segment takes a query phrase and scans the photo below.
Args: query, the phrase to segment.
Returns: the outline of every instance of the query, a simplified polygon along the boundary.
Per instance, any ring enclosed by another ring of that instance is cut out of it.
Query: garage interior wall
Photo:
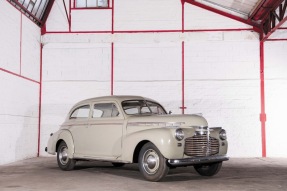
[[[65,0],[70,23],[67,19],[63,2],[56,0],[46,24],[46,34],[42,36],[42,59],[43,69],[41,113],[40,156],[49,156],[44,152],[50,133],[58,130],[59,126],[64,120],[69,109],[77,102],[83,99],[106,95],[142,95],[159,101],[166,109],[174,114],[187,113],[202,113],[211,126],[221,126],[227,130],[229,145],[228,155],[232,157],[262,157],[260,110],[260,46],[258,33],[252,31],[250,26],[235,21],[187,4],[182,5],[180,0],[138,1],[133,0],[109,1],[110,9],[74,9],[72,0],[70,9],[69,0]],[[39,84],[11,75],[6,72],[1,72],[1,84],[6,91],[1,100],[1,118],[5,119],[1,126],[6,132],[0,135],[4,142],[0,150],[12,154],[9,160],[0,159],[0,164],[22,159],[13,155],[19,150],[33,153],[24,157],[35,156],[37,149],[37,125],[39,94]],[[285,42],[265,42],[265,85],[267,122],[266,127],[267,157],[286,157],[287,142],[284,138],[284,107],[286,103],[287,85],[284,73],[287,69],[284,63]],[[18,21],[22,16],[6,2],[1,2],[1,7],[5,7],[5,13],[1,13],[0,21],[3,26],[16,25],[5,28],[1,37],[8,47],[15,41],[10,50],[1,45],[1,50],[5,52],[1,68],[16,66],[12,70],[19,75],[19,57],[15,59],[15,52],[19,54],[19,29],[18,22],[7,22],[7,17]],[[35,64],[27,68],[29,77],[39,82],[40,70],[39,29],[23,16],[23,22],[30,36],[36,33],[26,46],[33,46],[35,50],[22,48],[29,51],[22,55],[22,64],[24,68],[24,57]],[[20,103],[18,95],[26,95],[25,100]],[[28,130],[23,130],[24,126],[30,126]],[[12,36],[12,32],[18,34]],[[8,60],[10,64],[4,64]],[[12,85],[7,87],[7,83]]]
[[[0,86],[1,90],[0,99],[0,150],[1,154],[0,161],[0,165],[27,158],[37,157],[39,102],[40,54],[40,29],[31,21],[23,15],[6,1],[0,1],[0,24],[1,28],[0,33],[1,50],[0,65]]]
[[[287,127],[285,121],[286,117],[287,95],[287,71],[286,58],[287,45],[286,41],[278,41],[272,42],[265,42],[265,74],[266,78],[265,82],[266,100],[266,107],[267,119],[266,123],[267,147],[267,156],[278,157],[287,157],[287,140],[285,136],[287,133]],[[282,38],[287,39],[287,33],[282,31],[278,34],[273,35],[274,38]],[[279,34],[283,32],[284,37],[282,34]]]
[[[74,9],[72,0],[71,19],[71,25],[69,26],[62,1],[56,1],[47,20],[46,33],[43,37],[43,88],[41,138],[41,155],[47,156],[44,150],[50,133],[56,131],[64,120],[67,113],[73,104],[83,99],[111,94],[118,95],[140,95],[152,98],[159,101],[169,110],[176,114],[182,113],[182,106],[186,107],[185,114],[202,113],[207,119],[210,126],[222,126],[228,131],[229,147],[229,156],[236,157],[256,157],[261,156],[261,126],[259,118],[260,110],[260,84],[259,67],[260,59],[258,34],[250,30],[250,26],[246,25],[187,4],[182,7],[181,1],[173,0],[158,1],[148,0],[142,1],[122,0],[109,3],[112,9]],[[184,106],[182,99],[184,90]],[[68,0],[65,5],[70,5]]]

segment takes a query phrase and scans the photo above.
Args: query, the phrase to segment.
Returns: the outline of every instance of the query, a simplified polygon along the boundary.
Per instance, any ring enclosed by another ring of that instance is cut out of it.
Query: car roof
[[[114,95],[112,96],[108,96],[96,97],[83,100],[77,103],[76,105],[79,105],[92,102],[109,101],[115,101],[121,103],[122,101],[129,100],[147,100],[155,102],[158,102],[154,100],[152,100],[152,99],[140,96],[126,95]]]

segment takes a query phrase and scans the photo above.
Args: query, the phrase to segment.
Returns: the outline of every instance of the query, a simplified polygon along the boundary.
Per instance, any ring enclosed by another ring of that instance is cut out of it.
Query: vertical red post
[[[40,75],[39,92],[39,103],[38,114],[39,112],[38,117],[38,142],[37,157],[39,157],[40,153],[40,145],[41,129],[41,115],[42,99],[42,56],[43,46],[41,42],[40,44]]]
[[[21,13],[20,22],[20,70],[19,75],[22,75],[22,27],[23,29],[22,25],[23,21],[22,23],[22,16],[23,16],[21,12],[20,15]]]
[[[112,41],[111,48],[111,95],[115,94],[114,93],[113,90],[114,92],[114,44]]]
[[[262,157],[266,157],[266,124],[265,126],[266,121],[265,104],[265,85],[264,80],[265,82],[264,73],[264,41],[261,40],[260,43],[260,86],[261,104],[261,111],[260,118],[261,124],[262,142]],[[261,36],[262,38],[262,34],[261,32]],[[260,39],[262,39],[261,37]]]
[[[72,4],[71,0],[69,0],[69,32],[71,32],[71,8]]]
[[[112,26],[111,31],[112,29],[112,34],[114,34],[114,0],[112,0],[112,22],[111,20],[112,25],[111,28]]]
[[[114,42],[112,42],[111,47],[111,95],[114,95]],[[114,33],[114,0],[112,0],[112,13],[111,30],[112,36]],[[109,3],[110,5],[110,2]]]
[[[182,6],[182,33],[184,33],[184,5],[185,1],[183,0],[181,0]]]
[[[184,41],[182,41],[182,106],[180,107],[182,110],[182,114],[186,113],[185,112],[186,107],[185,106],[185,73],[184,68],[185,70],[184,57]],[[183,0],[181,0],[182,6],[182,33],[184,33],[184,5],[185,1]]]
[[[181,110],[182,108],[182,114],[186,113],[185,112],[186,107],[185,106],[185,74],[184,67],[185,69],[184,60],[184,41],[182,41],[182,105]]]

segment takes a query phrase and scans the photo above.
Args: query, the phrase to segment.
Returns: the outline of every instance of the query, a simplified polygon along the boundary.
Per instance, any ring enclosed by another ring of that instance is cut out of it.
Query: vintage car
[[[203,117],[199,115],[170,115],[166,111],[158,102],[148,98],[137,96],[108,96],[84,100],[78,103],[70,110],[65,121],[56,133],[52,133],[48,141],[48,145],[45,150],[49,153],[55,155],[57,152],[57,162],[59,167],[63,170],[72,170],[78,160],[95,160],[111,162],[116,167],[120,167],[127,163],[138,163],[140,171],[144,178],[150,181],[159,181],[165,177],[170,168],[185,166],[193,166],[198,173],[203,176],[214,176],[220,169],[223,161],[229,160],[226,155],[228,144],[226,138],[226,131],[220,127],[211,128]]]

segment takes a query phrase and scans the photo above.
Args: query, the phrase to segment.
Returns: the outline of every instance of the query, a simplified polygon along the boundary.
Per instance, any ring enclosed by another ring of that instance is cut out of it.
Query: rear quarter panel
[[[63,141],[67,144],[68,150],[68,156],[69,158],[73,158],[74,150],[74,143],[73,138],[69,130],[63,129],[65,130],[60,130],[53,134],[49,139],[47,149],[48,149],[47,152],[54,155],[56,154],[56,146],[59,141]]]

